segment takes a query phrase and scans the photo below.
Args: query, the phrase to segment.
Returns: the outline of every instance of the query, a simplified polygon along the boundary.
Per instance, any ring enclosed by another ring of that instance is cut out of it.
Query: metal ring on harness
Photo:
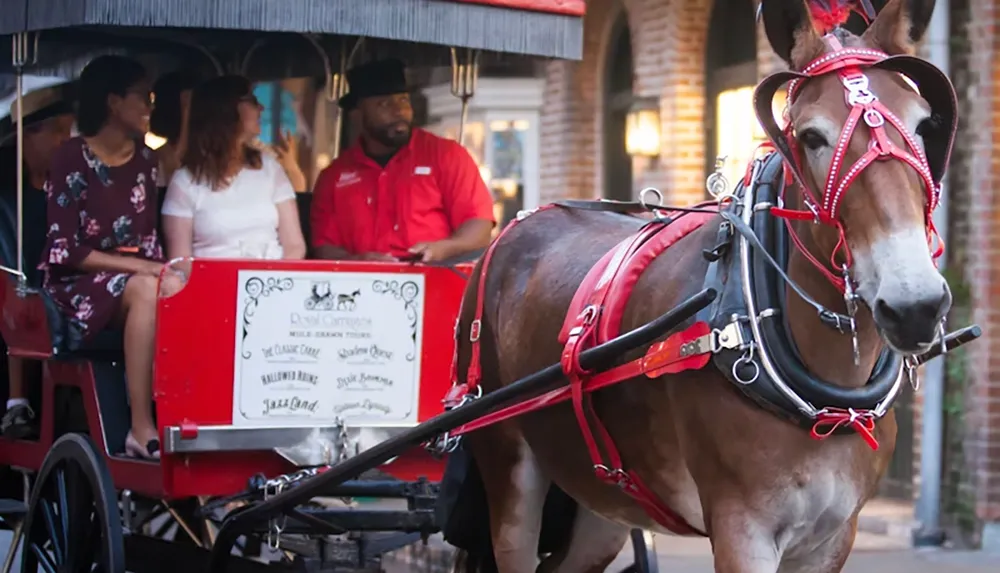
[[[753,359],[752,353],[747,353],[734,362],[731,368],[732,375],[735,380],[744,385],[748,385],[753,383],[759,378],[760,368],[756,362]],[[740,369],[742,366],[748,364],[752,367],[754,373],[747,378],[742,377],[740,373]]]
[[[652,210],[656,207],[663,207],[664,196],[658,189],[652,187],[648,187],[639,192],[639,202],[646,208]],[[646,198],[646,193],[651,193],[655,195],[657,200],[655,205],[647,201]]]
[[[729,192],[729,182],[723,173],[716,171],[709,175],[706,181],[706,190],[713,199],[720,202],[720,198],[733,194]]]

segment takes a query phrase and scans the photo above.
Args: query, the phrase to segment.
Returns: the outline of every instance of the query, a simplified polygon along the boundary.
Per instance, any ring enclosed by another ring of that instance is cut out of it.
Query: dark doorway
[[[719,154],[718,138],[719,130],[725,126],[717,126],[717,102],[720,94],[728,90],[755,85],[757,77],[756,54],[756,33],[755,10],[752,0],[714,0],[706,45],[705,68],[706,97],[705,102],[705,172],[706,176],[714,170],[715,159]]]
[[[608,48],[604,73],[604,126],[603,130],[604,150],[604,198],[627,201],[632,199],[632,160],[626,151],[626,119],[633,100],[633,64],[631,40],[626,13],[622,11],[613,27]]]

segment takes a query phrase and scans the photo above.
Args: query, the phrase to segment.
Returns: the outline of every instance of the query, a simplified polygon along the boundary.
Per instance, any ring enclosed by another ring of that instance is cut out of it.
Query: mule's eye
[[[829,144],[823,135],[818,130],[812,129],[807,129],[799,134],[798,139],[801,145],[812,151],[816,151],[829,146]]]
[[[923,138],[932,133],[938,126],[938,120],[934,115],[921,121],[918,125],[916,131],[917,135]]]

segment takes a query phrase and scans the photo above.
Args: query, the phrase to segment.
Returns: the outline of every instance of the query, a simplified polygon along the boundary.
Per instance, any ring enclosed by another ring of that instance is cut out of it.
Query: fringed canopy
[[[11,34],[20,31],[42,31],[42,39],[63,36],[49,32],[70,28],[114,28],[117,33],[137,32],[145,36],[151,29],[183,28],[195,38],[212,40],[219,30],[254,32],[287,32],[350,36],[436,45],[439,50],[454,46],[512,54],[572,59],[582,58],[582,17],[564,10],[544,12],[551,0],[494,0],[487,2],[460,0],[0,0],[0,34]],[[410,54],[434,47],[410,45]],[[550,9],[566,4],[566,0],[559,0]],[[510,6],[529,6],[535,9],[517,9]]]

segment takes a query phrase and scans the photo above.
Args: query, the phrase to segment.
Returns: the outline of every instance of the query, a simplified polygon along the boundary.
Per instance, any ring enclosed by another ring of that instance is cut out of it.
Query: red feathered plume
[[[875,16],[875,11],[870,0],[810,0],[808,4],[814,25],[819,33],[825,34],[846,23],[852,12],[857,12],[869,23]]]

